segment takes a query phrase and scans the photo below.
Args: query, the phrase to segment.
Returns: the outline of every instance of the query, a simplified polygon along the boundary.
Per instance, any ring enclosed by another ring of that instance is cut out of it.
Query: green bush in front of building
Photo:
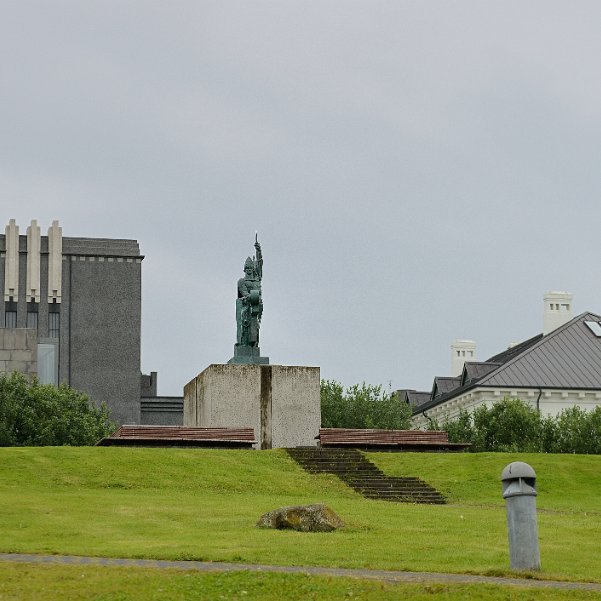
[[[461,410],[457,419],[440,424],[432,424],[433,429],[447,430],[451,442],[467,442],[472,444],[471,452],[536,452],[559,453],[601,454],[601,407],[597,407],[590,411],[586,411],[577,406],[566,408],[558,416],[543,416],[534,408],[519,399],[506,398],[488,407],[483,405],[470,412]]]
[[[31,382],[22,374],[16,373],[0,375],[0,446],[33,446],[92,445],[116,428],[109,420],[109,413],[105,406],[96,407],[86,395],[63,384],[57,387],[47,384],[41,384],[35,379]]]

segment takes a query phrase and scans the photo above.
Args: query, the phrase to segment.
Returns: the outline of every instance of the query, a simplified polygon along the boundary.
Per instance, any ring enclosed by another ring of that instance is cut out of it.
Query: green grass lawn
[[[431,453],[367,453],[367,457],[390,476],[418,475],[441,491],[451,503],[476,506],[504,506],[501,491],[500,475],[504,467],[512,461],[526,461],[536,470],[538,492],[537,507],[543,510],[582,513],[601,513],[601,456],[589,455],[522,454],[490,453],[461,454]]]
[[[351,578],[312,576],[297,574],[243,573],[198,573],[185,571],[111,567],[30,565],[22,564],[0,564],[0,600],[5,601],[55,601],[59,600],[80,601],[196,601],[228,599],[243,599],[247,601],[307,601],[338,600],[391,601],[401,599],[416,601],[485,601],[589,601],[601,599],[601,594],[593,592],[557,590],[538,590],[482,584],[465,585],[451,584],[390,584]]]
[[[420,476],[440,489],[452,502],[445,506],[426,506],[365,500],[332,476],[307,474],[282,451],[248,451],[64,447],[60,448],[0,448],[0,551],[145,558],[184,559],[275,564],[481,573],[494,575],[509,574],[504,504],[500,492],[499,474],[506,464],[518,458],[533,464],[539,479],[539,525],[543,578],[601,581],[601,494],[601,457],[561,455],[449,454],[371,453],[369,457],[388,473]],[[344,529],[331,533],[305,533],[264,530],[254,527],[259,515],[280,505],[326,502],[348,523]]]

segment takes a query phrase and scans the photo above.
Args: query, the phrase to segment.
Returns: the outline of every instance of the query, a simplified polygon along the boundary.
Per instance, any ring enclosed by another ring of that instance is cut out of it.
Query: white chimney
[[[476,342],[469,340],[454,340],[451,345],[451,375],[457,378],[462,372],[465,361],[470,362],[476,361]]]
[[[544,294],[544,315],[543,334],[546,335],[567,322],[572,319],[572,294],[567,292],[559,291],[551,291]]]

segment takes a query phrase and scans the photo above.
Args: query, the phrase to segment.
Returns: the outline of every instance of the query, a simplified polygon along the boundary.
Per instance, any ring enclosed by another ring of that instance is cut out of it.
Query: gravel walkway
[[[548,588],[553,589],[601,591],[601,583],[572,582],[483,576],[475,575],[437,573],[431,572],[413,572],[360,569],[352,569],[300,566],[281,566],[210,562],[128,559],[93,557],[23,554],[0,554],[0,561],[45,564],[113,566],[191,570],[208,572],[213,571],[229,572],[234,571],[293,573],[361,578],[388,582],[470,584],[478,583],[516,586],[532,589]]]

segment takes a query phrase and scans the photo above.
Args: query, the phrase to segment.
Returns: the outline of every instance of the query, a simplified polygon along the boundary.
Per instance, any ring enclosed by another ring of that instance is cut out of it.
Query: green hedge
[[[29,382],[23,374],[16,373],[0,375],[0,446],[31,446],[92,445],[115,429],[115,425],[110,422],[108,411],[104,405],[97,407],[91,403],[86,395],[73,389],[66,385],[55,386],[46,384],[41,384],[36,380]]]
[[[454,442],[468,442],[472,444],[471,452],[537,452],[562,453],[601,454],[601,407],[597,407],[591,411],[585,411],[578,406],[565,409],[556,417],[541,415],[538,411],[519,399],[510,399],[506,398],[489,407],[483,405],[471,412],[461,411],[458,418],[453,421],[445,421],[442,425],[432,424],[433,428],[446,430],[449,434],[449,439]]]

